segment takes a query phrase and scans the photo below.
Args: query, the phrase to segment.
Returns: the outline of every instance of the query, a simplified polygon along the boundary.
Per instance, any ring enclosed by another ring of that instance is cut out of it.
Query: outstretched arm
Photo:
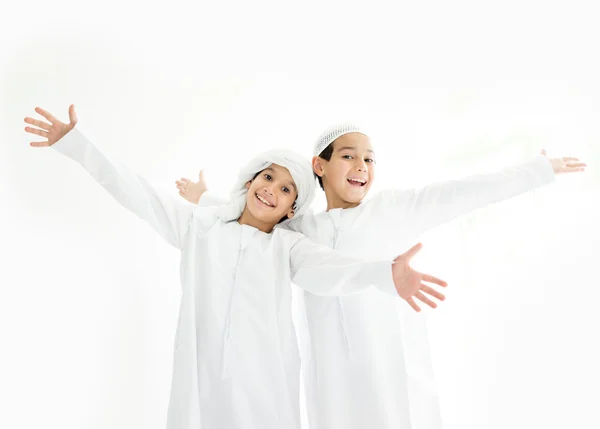
[[[70,106],[69,111],[70,122],[66,124],[58,120],[51,114],[40,108],[35,109],[47,122],[31,118],[25,118],[25,122],[36,127],[25,127],[26,132],[46,138],[46,141],[30,143],[31,147],[50,147],[81,164],[95,180],[109,192],[119,203],[145,221],[169,243],[178,248],[182,247],[183,237],[188,229],[193,207],[177,200],[161,191],[155,189],[143,178],[133,173],[118,163],[112,161],[106,156],[76,128],[77,121],[74,106]]]
[[[374,286],[385,293],[403,298],[416,312],[421,310],[415,302],[415,298],[434,308],[438,306],[430,297],[440,300],[444,300],[445,296],[426,283],[429,283],[443,287],[448,286],[446,282],[430,275],[418,272],[411,268],[409,263],[412,257],[421,249],[422,245],[418,244],[405,253],[399,256],[393,261],[378,261],[368,262],[345,256],[325,246],[317,244],[306,238],[302,238],[292,248],[290,254],[292,281],[300,287],[314,294],[336,296],[353,294]]]
[[[498,173],[474,175],[466,178],[431,184],[419,190],[395,190],[383,191],[369,202],[370,210],[375,217],[379,216],[388,221],[392,233],[395,226],[400,225],[404,232],[408,228],[417,235],[455,218],[491,204],[505,200],[540,187],[553,181],[556,175],[560,174],[583,171],[586,165],[577,159],[571,157],[548,159],[544,151],[532,161],[504,169]]]

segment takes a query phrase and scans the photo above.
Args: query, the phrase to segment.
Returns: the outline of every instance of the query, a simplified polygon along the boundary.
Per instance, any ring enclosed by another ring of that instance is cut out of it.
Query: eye
[[[371,158],[367,158],[366,160],[365,158],[365,162],[370,163],[375,163],[375,160]]]
[[[271,181],[272,180],[272,176],[270,174],[266,173],[265,175],[264,173],[264,176],[267,181]]]
[[[350,155],[343,155],[342,158],[347,159],[352,159],[354,158]]]
[[[284,193],[290,194],[289,193],[291,192],[289,188],[285,187],[282,188],[282,189]]]

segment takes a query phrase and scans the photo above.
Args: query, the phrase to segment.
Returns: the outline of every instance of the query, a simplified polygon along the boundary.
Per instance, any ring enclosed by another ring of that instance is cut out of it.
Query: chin
[[[354,193],[349,195],[347,194],[344,199],[347,202],[352,204],[356,204],[361,202],[365,196],[365,193],[357,194],[358,193]]]

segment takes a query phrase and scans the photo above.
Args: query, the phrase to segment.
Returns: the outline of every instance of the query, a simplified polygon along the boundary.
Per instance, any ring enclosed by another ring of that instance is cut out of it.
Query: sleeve
[[[393,281],[392,270],[392,261],[365,261],[345,256],[326,246],[315,243],[304,236],[296,242],[291,249],[290,256],[292,281],[301,288],[316,295],[331,296],[350,295],[367,289],[372,286],[387,294],[397,297],[399,296]]]
[[[475,175],[462,179],[436,183],[426,186],[419,190],[397,190],[383,191],[372,200],[370,211],[382,225],[388,225],[387,229],[390,234],[401,225],[403,232],[408,228],[417,235],[455,218],[491,204],[508,199],[550,183],[556,178],[551,164],[547,158],[540,155],[532,161],[514,166],[495,173]]]
[[[146,222],[170,244],[180,249],[182,248],[183,238],[188,230],[194,208],[192,205],[177,201],[174,197],[163,191],[155,189],[143,178],[131,172],[117,162],[113,162],[106,156],[76,128],[75,128],[52,146],[58,152],[82,165],[95,180],[118,202]]]

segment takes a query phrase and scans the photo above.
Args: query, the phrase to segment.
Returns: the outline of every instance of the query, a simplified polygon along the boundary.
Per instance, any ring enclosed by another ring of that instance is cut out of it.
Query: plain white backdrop
[[[78,165],[49,150],[29,148],[23,121],[39,105],[66,121],[69,103],[76,104],[81,126],[106,153],[176,194],[174,179],[195,176],[204,167],[210,189],[226,194],[239,167],[254,153],[272,147],[288,147],[310,155],[312,144],[323,128],[341,120],[355,120],[369,127],[378,157],[378,178],[372,192],[384,188],[422,185],[432,181],[492,170],[531,158],[545,147],[550,156],[578,156],[590,165],[584,175],[561,177],[553,185],[477,212],[427,234],[414,266],[450,281],[447,301],[436,311],[427,311],[445,429],[597,428],[600,378],[598,339],[600,181],[600,92],[597,44],[600,37],[593,1],[549,5],[542,1],[474,2],[274,2],[100,2],[36,1],[6,5],[0,18],[0,428],[157,429],[164,427],[171,371],[171,357],[179,296],[178,255],[144,224],[109,198]],[[322,195],[314,208],[324,208]]]

